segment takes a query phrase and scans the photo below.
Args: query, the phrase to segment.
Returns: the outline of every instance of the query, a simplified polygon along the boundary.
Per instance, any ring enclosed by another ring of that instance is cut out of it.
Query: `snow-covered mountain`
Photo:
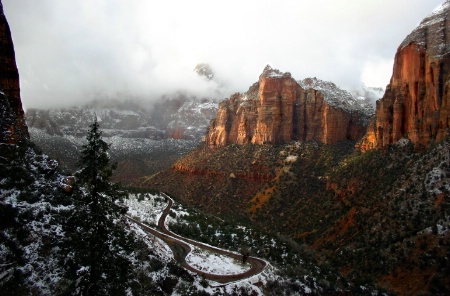
[[[339,108],[345,110],[349,112],[354,111],[361,112],[371,117],[374,113],[373,105],[365,101],[367,95],[361,96],[361,95],[352,93],[342,89],[337,86],[332,82],[326,81],[314,77],[312,78],[306,78],[302,80],[297,81],[301,87],[306,90],[313,89],[322,92],[324,96],[325,101],[331,106]]]
[[[127,138],[142,138],[158,140],[165,138],[170,138],[196,140],[201,140],[211,119],[215,116],[217,109],[217,103],[206,99],[201,101],[194,98],[181,95],[171,98],[162,98],[156,102],[148,102],[133,100],[126,100],[122,102],[118,100],[96,100],[83,106],[75,106],[67,108],[51,109],[28,109],[26,113],[27,123],[29,127],[43,130],[51,135],[58,135],[83,136],[88,125],[96,118],[101,125],[105,137],[116,136]],[[175,138],[172,134],[172,130],[175,125],[183,128]]]
[[[198,100],[194,98],[180,95],[174,98],[162,98],[158,102],[146,103],[139,101],[98,100],[82,107],[76,107],[56,109],[27,109],[26,117],[30,132],[31,139],[47,154],[60,161],[62,167],[70,171],[75,170],[78,151],[83,143],[88,126],[97,118],[106,141],[111,144],[111,154],[113,158],[120,165],[115,177],[119,181],[130,181],[166,168],[181,155],[189,151],[200,143],[210,121],[215,115],[217,111],[217,103],[210,100]]]

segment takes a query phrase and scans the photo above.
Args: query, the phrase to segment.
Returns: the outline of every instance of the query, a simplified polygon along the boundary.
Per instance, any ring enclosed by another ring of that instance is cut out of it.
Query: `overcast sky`
[[[26,108],[81,104],[96,95],[120,96],[125,94],[150,98],[182,89],[198,95],[216,96],[220,99],[238,91],[243,92],[255,82],[266,64],[291,73],[296,80],[314,76],[332,82],[345,89],[355,88],[364,83],[369,86],[387,86],[391,75],[395,52],[402,40],[429,14],[441,4],[443,0],[270,0],[187,1],[109,0],[3,0],[4,9],[12,32],[21,81],[22,99]],[[218,83],[207,83],[195,75],[192,70],[198,62],[208,62],[215,72]],[[218,86],[222,93],[217,93]]]

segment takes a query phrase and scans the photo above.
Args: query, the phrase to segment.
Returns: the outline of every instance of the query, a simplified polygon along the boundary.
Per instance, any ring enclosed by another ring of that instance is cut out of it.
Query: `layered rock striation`
[[[450,121],[450,23],[449,15],[450,2],[446,1],[440,8],[423,20],[420,24],[401,44],[396,53],[392,77],[383,98],[376,103],[376,115],[370,124],[367,133],[358,146],[363,151],[375,148],[379,149],[395,142],[402,138],[407,138],[419,148],[425,147],[434,142],[440,142],[449,135]]]
[[[216,119],[212,120],[207,133],[205,141],[209,147],[221,147],[231,144],[262,144],[266,143],[277,144],[288,143],[292,141],[314,141],[330,144],[345,140],[360,140],[366,131],[366,127],[373,110],[368,106],[362,104],[347,92],[339,89],[332,82],[326,82],[313,78],[308,78],[302,81],[295,81],[288,72],[283,73],[267,65],[256,84],[251,86],[245,94],[236,93],[220,104]]]
[[[3,11],[3,7],[0,0],[0,128],[0,143],[5,143],[16,144],[28,140],[29,136],[21,101],[20,96],[19,73],[16,65],[14,47],[9,26]]]

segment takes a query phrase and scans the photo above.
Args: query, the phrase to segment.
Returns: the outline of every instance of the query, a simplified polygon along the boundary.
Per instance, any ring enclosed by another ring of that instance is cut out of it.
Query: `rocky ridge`
[[[2,57],[2,61],[0,64],[0,124],[1,128],[0,133],[0,143],[6,143],[15,144],[29,140],[28,130],[26,124],[20,96],[20,92],[19,75],[15,60],[15,53],[13,43],[9,26],[3,11],[3,6],[0,1],[0,56]]]
[[[313,78],[306,78],[302,80],[297,81],[302,88],[306,90],[314,90],[319,91],[323,93],[325,102],[331,106],[344,110],[351,112],[353,111],[368,115],[368,116],[373,115],[374,111],[370,104],[362,102],[361,101],[365,100],[365,97],[355,97],[349,92],[345,90],[340,89],[332,82],[327,81],[323,81],[315,77]]]
[[[167,138],[193,140],[199,141],[203,137],[209,122],[217,110],[217,104],[210,100],[198,100],[180,95],[174,98],[164,98],[154,103],[146,103],[142,101],[125,100],[125,104],[117,100],[96,100],[84,106],[78,106],[56,109],[41,109],[31,108],[26,111],[27,123],[30,128],[36,128],[44,131],[51,135],[84,136],[86,127],[96,117],[101,124],[105,137],[118,136],[125,138],[144,138],[157,140]]]
[[[302,246],[304,252],[311,255],[328,268],[337,268],[343,278],[369,283],[389,294],[402,295],[443,295],[449,290],[450,202],[450,139],[446,137],[449,126],[448,111],[448,61],[447,44],[445,31],[449,1],[420,25],[399,48],[395,62],[393,76],[382,99],[376,103],[376,114],[365,137],[358,145],[365,153],[360,152],[351,141],[327,142],[309,124],[305,134],[315,134],[307,142],[303,137],[297,142],[282,143],[291,136],[289,126],[297,126],[290,117],[297,106],[289,98],[307,97],[303,114],[316,114],[309,117],[320,122],[325,107],[341,110],[353,104],[333,104],[332,97],[349,97],[344,93],[327,89],[335,86],[312,79],[296,82],[288,74],[267,67],[257,82],[245,94],[236,94],[220,104],[217,119],[213,120],[208,132],[205,147],[200,146],[182,158],[170,169],[140,180],[136,185],[163,190],[179,199],[206,212],[248,221],[265,229],[283,233]],[[265,178],[249,178],[253,171],[263,174]],[[418,146],[428,147],[422,151]],[[354,110],[343,110],[350,114]],[[321,125],[322,133],[327,129]]]
[[[373,112],[369,104],[364,104],[345,91],[340,89],[330,82],[325,82],[312,77],[298,82],[294,80],[289,72],[284,73],[267,65],[260,77],[258,82],[251,86],[247,92],[243,94],[237,93],[219,104],[219,108],[216,119],[212,120],[206,136],[206,142],[209,147],[221,147],[231,144],[262,144],[266,143],[277,144],[288,143],[292,141],[308,141],[315,140],[326,144],[330,144],[345,140],[359,140],[365,133],[367,124],[370,116]]]
[[[167,168],[178,158],[192,149],[201,141],[211,117],[215,114],[217,104],[209,100],[201,101],[191,100],[187,98],[161,100],[148,109],[141,102],[129,101],[122,103],[114,101],[102,101],[91,102],[88,106],[56,109],[28,109],[26,113],[31,139],[39,148],[53,158],[58,160],[62,168],[72,171],[76,169],[76,163],[78,156],[78,152],[84,142],[87,128],[96,116],[101,127],[105,141],[111,144],[111,156],[114,162],[118,162],[118,169],[115,173],[114,180],[128,182]]]
[[[450,123],[450,24],[449,16],[450,2],[446,1],[440,8],[425,18],[415,30],[405,38],[398,48],[395,59],[392,77],[383,98],[376,103],[376,116],[370,124],[367,133],[358,146],[363,151],[375,148],[380,149],[403,138],[408,138],[414,143],[417,149],[427,147],[432,143],[438,143],[442,141],[449,135]]]

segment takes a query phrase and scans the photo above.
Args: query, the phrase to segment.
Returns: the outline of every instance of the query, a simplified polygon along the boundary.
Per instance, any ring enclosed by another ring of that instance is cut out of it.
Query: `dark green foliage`
[[[22,271],[19,268],[25,264],[24,253],[19,241],[16,240],[18,233],[23,233],[24,230],[17,222],[18,211],[7,204],[0,203],[0,228],[0,240],[6,249],[6,252],[3,252],[4,257],[0,259],[0,265],[1,267],[0,272],[6,272],[0,280],[0,287],[6,293],[3,295],[12,295],[20,293],[25,293],[27,290],[24,284]]]
[[[445,247],[448,243],[450,182],[449,153],[450,142],[447,140],[424,151],[415,152],[412,145],[393,145],[381,150],[373,150],[363,153],[354,149],[354,143],[344,142],[328,145],[313,142],[276,146],[230,145],[220,149],[197,149],[177,163],[187,168],[209,173],[195,175],[175,170],[154,177],[148,185],[157,185],[176,196],[184,202],[208,213],[217,214],[223,218],[244,221],[249,220],[264,231],[274,231],[289,237],[302,248],[307,257],[314,257],[321,270],[344,276],[349,283],[340,286],[358,294],[359,284],[367,287],[376,285],[378,290],[393,289],[393,285],[413,278],[414,270],[420,269],[423,275],[422,281],[428,283],[433,274],[437,279],[430,282],[430,291],[442,291],[442,287],[449,287],[450,283],[444,267],[448,257]],[[181,234],[237,250],[241,245],[224,230],[220,236],[215,234],[216,226],[207,229],[209,219],[204,223],[186,218],[190,224],[171,226]],[[266,182],[244,179],[251,170],[259,170],[263,168],[274,175]],[[304,265],[288,266],[293,260],[287,260],[284,271],[290,275],[300,274]],[[277,263],[279,256],[262,245],[263,253],[257,254]],[[339,286],[338,281],[330,276],[323,280],[322,286],[331,285]],[[165,186],[163,180],[169,180],[178,186]],[[296,161],[287,162],[287,156],[297,156]],[[232,171],[237,177],[231,180],[229,176]],[[428,285],[422,292],[427,293]]]
[[[2,185],[0,189],[0,244],[2,251],[0,258],[0,288],[2,295],[22,295],[33,294],[35,281],[30,281],[30,277],[38,278],[47,284],[48,277],[44,279],[47,272],[45,269],[52,265],[52,259],[55,254],[55,240],[54,234],[56,221],[65,213],[64,209],[55,210],[53,206],[62,203],[67,204],[67,200],[59,190],[57,185],[61,177],[56,171],[57,163],[51,160],[47,156],[42,154],[30,143],[22,143],[18,145],[0,144],[0,173]],[[59,273],[56,267],[53,273]]]
[[[0,260],[0,274],[2,274],[0,281],[0,289],[4,295],[12,295],[25,294],[29,291],[24,281],[24,275],[21,269],[27,262],[24,256],[23,246],[28,238],[29,232],[21,225],[20,220],[22,216],[16,208],[3,199],[8,195],[4,193],[10,190],[15,190],[16,187],[27,187],[32,181],[31,173],[27,172],[25,164],[27,145],[18,145],[0,144],[0,173],[2,184],[0,192],[0,241],[3,251]]]
[[[329,282],[331,278],[335,279],[332,284],[332,287],[326,287],[323,283],[319,285],[321,289],[327,290],[331,292],[338,288],[343,288],[347,283],[344,279],[340,278],[336,284],[337,272],[331,268],[325,269],[323,268],[319,269],[309,250],[305,249],[305,245],[300,245],[293,240],[285,236],[264,230],[253,224],[220,219],[214,216],[206,214],[194,209],[184,206],[188,208],[189,215],[180,215],[176,217],[177,222],[169,225],[170,230],[182,236],[211,245],[265,259],[280,269],[279,272],[287,282],[280,283],[281,290],[273,290],[269,287],[267,291],[267,295],[272,295],[271,291],[294,291],[289,289],[295,286],[292,282],[299,278],[303,279],[308,278],[313,282],[313,278]],[[317,282],[307,286],[311,287],[317,286]],[[175,204],[172,208],[179,208],[180,204]],[[247,225],[244,228],[242,224]]]
[[[24,231],[17,222],[18,211],[7,204],[0,203],[0,217],[3,217],[0,221],[0,240],[4,242],[5,246],[9,249],[11,253],[7,255],[4,259],[6,265],[6,262],[16,262],[20,265],[24,265],[23,251],[18,245],[16,241],[12,240],[9,235],[4,232],[8,230],[16,229],[16,235]]]
[[[2,181],[2,189],[9,189],[17,187],[24,188],[32,183],[32,179],[31,175],[27,169],[26,152],[28,145],[16,145],[0,144],[0,176],[6,177]]]
[[[123,196],[117,185],[109,181],[115,166],[110,164],[108,153],[109,145],[102,140],[98,123],[94,122],[91,126],[87,136],[87,144],[83,145],[79,163],[80,169],[77,173],[77,185],[73,194],[75,207],[65,225],[66,235],[65,248],[68,254],[65,260],[68,279],[72,281],[69,287],[70,293],[88,295],[119,295],[125,293],[126,284],[130,273],[130,262],[126,255],[132,250],[130,244],[133,240],[124,232],[122,216],[127,210],[117,203]]]
[[[129,135],[124,135],[125,138],[130,137],[128,145],[115,147],[111,147],[109,152],[112,160],[118,163],[118,169],[114,171],[112,180],[119,180],[125,184],[129,184],[137,179],[144,176],[151,175],[168,168],[183,154],[188,152],[196,146],[197,141],[189,140],[183,141],[181,146],[171,139],[163,139],[153,143],[151,147],[142,144],[138,138],[134,138]],[[81,145],[81,134],[74,134],[75,138],[72,139],[55,134],[51,135],[35,128],[30,128],[31,137],[36,144],[40,148],[53,159],[57,159],[60,165],[60,169],[67,171],[73,171],[77,169],[77,162]],[[111,139],[111,135],[103,135],[107,141]]]
[[[147,244],[138,244],[122,217],[125,209],[114,202],[121,198],[123,194],[118,187],[109,181],[113,167],[109,163],[106,151],[108,147],[101,142],[97,125],[97,134],[93,134],[86,146],[86,152],[91,144],[99,144],[97,152],[103,157],[89,157],[89,153],[83,154],[88,165],[81,165],[81,169],[77,175],[78,181],[71,196],[63,191],[61,185],[66,176],[60,175],[57,163],[39,152],[32,143],[16,145],[0,144],[0,246],[1,250],[0,263],[0,295],[68,295],[72,294],[95,295],[126,295],[125,290],[130,291],[135,295],[163,295],[161,284],[166,275],[164,269],[172,271],[172,267],[160,261],[156,255],[152,253]],[[185,272],[179,273],[179,266],[175,271],[180,274],[177,279],[192,282],[194,278]],[[95,179],[88,177],[93,176],[91,163],[95,163],[98,173]],[[161,271],[160,282],[154,281],[155,271]],[[96,191],[97,205],[94,209],[92,195]],[[134,266],[129,260],[134,257]]]

